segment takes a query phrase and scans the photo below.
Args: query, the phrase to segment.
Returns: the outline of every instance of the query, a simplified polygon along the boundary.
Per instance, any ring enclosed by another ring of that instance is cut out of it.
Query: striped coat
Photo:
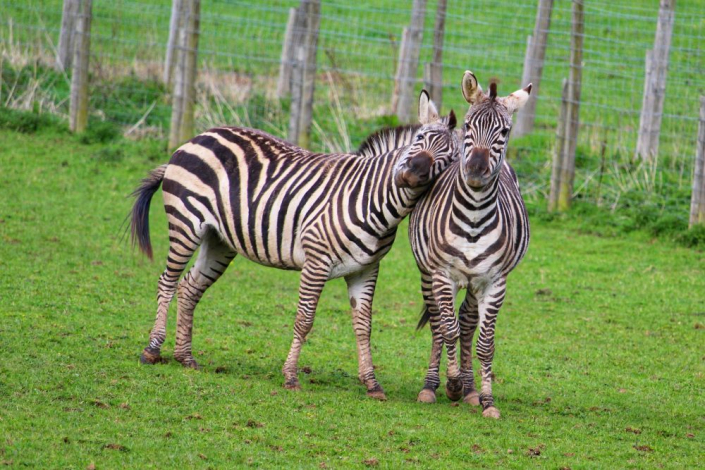
[[[358,347],[359,375],[371,396],[384,399],[384,394],[374,376],[370,350],[371,306],[380,260],[391,248],[398,226],[433,180],[447,167],[458,146],[453,130],[456,118],[441,120],[425,93],[420,99],[421,126],[393,131],[379,134],[362,147],[359,154],[320,154],[309,152],[258,130],[229,127],[211,129],[181,146],[173,155],[169,163],[154,170],[135,192],[137,197],[132,214],[132,233],[143,251],[151,257],[152,249],[149,240],[148,213],[152,195],[162,186],[169,228],[170,245],[166,268],[159,280],[157,317],[147,346],[140,357],[143,363],[154,363],[160,359],[160,350],[165,338],[167,309],[175,292],[178,299],[177,335],[174,356],[187,367],[198,367],[191,352],[193,312],[204,291],[220,277],[237,254],[265,266],[302,271],[292,345],[283,369],[286,388],[298,388],[297,367],[301,347],[312,326],[318,300],[326,280],[344,276],[347,283]],[[199,250],[194,266],[179,280],[195,250]],[[400,143],[400,138],[406,146],[389,151],[383,142]]]
[[[491,368],[494,351],[494,330],[498,313],[504,299],[507,276],[518,264],[526,252],[529,240],[529,222],[515,172],[504,159],[512,115],[528,98],[531,86],[503,98],[496,98],[496,84],[491,85],[489,95],[484,95],[471,72],[466,72],[463,82],[464,95],[472,106],[466,115],[461,156],[438,179],[426,195],[419,201],[410,218],[409,235],[413,252],[421,274],[425,309],[419,327],[430,320],[433,336],[431,363],[418,401],[433,402],[440,382],[439,365],[442,348],[446,346],[448,357],[448,380],[445,393],[455,401],[464,395],[467,403],[482,404],[484,416],[499,417],[499,412],[494,405],[491,389]],[[472,339],[478,323],[481,327],[477,343],[477,354],[481,364],[482,387],[479,395],[475,388],[472,367]],[[466,295],[459,312],[459,320],[455,316],[455,298],[459,289],[466,289]],[[461,363],[458,367],[455,347],[459,336],[461,344]]]

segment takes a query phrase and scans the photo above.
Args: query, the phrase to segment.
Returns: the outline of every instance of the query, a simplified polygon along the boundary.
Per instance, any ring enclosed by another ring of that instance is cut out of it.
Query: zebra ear
[[[448,117],[448,121],[447,123],[449,130],[454,130],[457,124],[457,119],[455,114],[453,110],[451,109],[449,114]]]
[[[426,90],[422,90],[419,97],[419,113],[418,111],[419,122],[423,125],[438,121],[439,119],[439,115],[435,105],[430,99],[428,92]]]
[[[503,98],[497,100],[506,107],[507,111],[511,114],[519,110],[525,105],[529,98],[532,87],[531,83],[524,88],[519,90],[518,90],[507,96]]]
[[[470,71],[466,71],[463,77],[461,85],[462,92],[465,99],[471,105],[479,101],[483,96],[482,89],[477,80],[474,74]]]

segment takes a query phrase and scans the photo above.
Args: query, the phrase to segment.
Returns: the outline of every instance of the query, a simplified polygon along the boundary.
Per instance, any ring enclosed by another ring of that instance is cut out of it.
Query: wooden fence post
[[[442,74],[442,67],[443,63],[442,59],[445,23],[447,4],[447,0],[438,0],[435,19],[434,29],[433,57],[431,62],[425,64],[424,73],[424,88],[428,91],[438,110],[440,110],[442,105],[442,89],[443,85]]]
[[[320,0],[302,0],[296,16],[296,21],[294,27],[295,35],[295,58],[290,82],[292,95],[291,112],[289,126],[288,141],[307,149],[310,143],[310,134],[315,86],[317,49],[320,21]]]
[[[293,63],[295,59],[296,47],[295,35],[296,36],[297,8],[290,8],[288,20],[284,37],[280,62],[279,75],[277,85],[277,97],[281,99],[291,92],[291,83]]]
[[[699,126],[693,179],[689,225],[690,228],[697,224],[705,224],[705,96],[700,96],[700,105]]]
[[[400,62],[398,76],[398,80],[395,86],[395,90],[399,90],[397,99],[393,101],[393,110],[397,115],[401,122],[411,122],[416,114],[413,104],[415,103],[414,90],[414,84],[417,74],[420,53],[420,49],[423,36],[423,29],[426,7],[426,0],[413,0],[412,15],[410,25],[406,32],[405,44],[403,48],[404,56],[400,55]]]
[[[556,146],[554,150],[553,156],[549,198],[548,203],[548,211],[553,213],[558,207],[558,197],[560,189],[560,178],[562,174],[562,166],[564,151],[566,144],[566,129],[568,101],[568,80],[563,78],[562,88],[560,112],[556,132]]]
[[[200,0],[184,0],[184,26],[180,32],[175,71],[172,104],[172,112],[169,141],[169,148],[174,149],[193,136],[194,130],[195,86],[197,71],[197,54],[200,31]]]
[[[563,142],[557,142],[561,151],[559,181],[557,195],[553,207],[549,199],[549,208],[565,211],[570,208],[575,176],[575,156],[579,127],[579,114],[581,91],[584,20],[583,9],[583,0],[573,0],[572,13],[571,46],[571,64],[565,104],[564,120],[558,124],[560,133],[560,126],[564,126],[564,137]]]
[[[88,118],[88,73],[90,58],[90,37],[92,13],[92,0],[81,0],[77,13],[75,25],[73,59],[73,68],[71,80],[69,123],[69,129],[73,132],[82,132],[86,129]]]
[[[534,31],[532,36],[527,37],[527,48],[525,56],[523,75],[521,85],[522,86],[532,83],[532,92],[529,100],[524,107],[517,114],[512,134],[516,137],[528,134],[533,130],[540,84],[544,63],[548,32],[550,28],[550,23],[553,4],[553,0],[539,0]]]
[[[68,71],[71,67],[72,60],[74,52],[75,23],[79,8],[79,0],[64,0],[63,5],[61,28],[59,42],[56,59],[56,68],[61,71]]]
[[[169,87],[172,83],[175,58],[178,52],[177,47],[180,35],[180,31],[184,28],[183,21],[183,11],[184,5],[183,0],[172,0],[172,7],[170,21],[169,33],[166,50],[164,70],[163,73],[163,82]]]
[[[644,160],[650,160],[658,154],[659,139],[666,85],[667,72],[674,19],[674,12],[676,0],[661,0],[660,5],[654,47],[651,51],[647,51],[644,91],[636,150],[636,155]]]
[[[405,64],[406,51],[409,37],[408,28],[404,27],[402,31],[398,53],[398,59],[393,92],[392,99],[391,112],[395,114],[398,106],[401,90],[401,80],[404,72]]]

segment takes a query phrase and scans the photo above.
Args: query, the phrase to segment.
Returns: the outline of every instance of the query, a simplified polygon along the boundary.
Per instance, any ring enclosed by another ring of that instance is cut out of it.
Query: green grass
[[[510,278],[508,295],[498,323],[495,398],[504,417],[495,422],[465,405],[454,407],[443,397],[433,406],[415,403],[429,355],[429,331],[413,332],[421,305],[417,272],[403,227],[394,249],[383,261],[375,304],[373,351],[378,376],[390,400],[382,403],[367,399],[358,379],[355,346],[343,280],[330,282],[322,298],[314,329],[301,357],[303,392],[284,391],[280,371],[291,340],[298,274],[264,268],[242,259],[207,293],[195,316],[194,350],[203,370],[185,370],[174,361],[150,367],[137,364],[155,315],[155,293],[168,238],[159,195],[151,208],[152,235],[158,262],[148,263],[123,241],[121,225],[133,202],[127,196],[149,169],[167,160],[163,144],[155,141],[96,143],[51,127],[34,133],[0,130],[0,273],[0,462],[15,467],[56,468],[145,468],[320,467],[440,468],[449,466],[519,468],[694,468],[702,466],[704,388],[705,254],[636,232],[622,238],[587,235],[576,225],[532,216],[532,243],[526,259]],[[173,347],[174,309],[164,353]]]

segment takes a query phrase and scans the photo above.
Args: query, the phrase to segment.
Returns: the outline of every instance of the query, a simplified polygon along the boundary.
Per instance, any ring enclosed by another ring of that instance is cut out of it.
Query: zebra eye
[[[510,128],[507,127],[507,128],[502,129],[501,133],[502,137],[506,137],[509,132]]]

